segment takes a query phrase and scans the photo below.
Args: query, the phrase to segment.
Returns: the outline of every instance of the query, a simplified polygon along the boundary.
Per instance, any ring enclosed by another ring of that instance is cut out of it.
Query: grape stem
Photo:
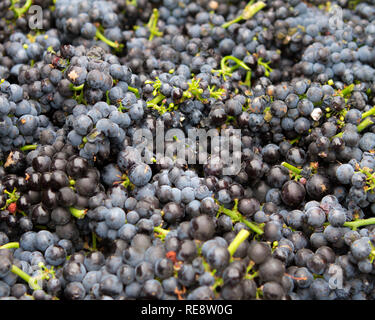
[[[5,206],[0,209],[2,210],[6,210],[11,203],[15,203],[20,197],[21,196],[17,193],[17,189],[15,187],[12,192],[10,192],[7,190],[2,191],[8,196],[8,200],[7,198]]]
[[[363,113],[361,118],[362,120],[366,118],[375,114],[375,107],[372,108],[368,111]]]
[[[371,118],[372,117],[366,117],[357,127],[357,132],[359,133],[366,129],[368,127],[375,123],[374,122]],[[344,133],[344,131],[343,131],[332,137],[332,139],[338,137],[342,137]]]
[[[39,276],[39,279],[44,279],[48,280],[52,277],[53,278],[55,278],[55,273],[54,266],[52,266],[49,268],[46,267],[43,262],[39,262],[38,265],[42,274],[43,275]]]
[[[13,0],[11,0],[12,5],[11,6],[12,9],[15,14],[16,18],[18,18],[24,14],[28,11],[33,2],[32,0],[27,0],[23,7],[19,8],[16,8],[15,5],[15,1]]]
[[[217,70],[213,69],[212,70],[211,72],[216,73],[218,73],[222,75],[224,80],[226,81],[226,76],[227,76],[231,77],[233,72],[234,71],[238,69],[240,67],[244,68],[248,72],[252,70],[241,60],[233,56],[226,56],[221,59],[220,64],[221,69]],[[232,61],[236,64],[235,65],[231,67],[228,66],[228,61]]]
[[[217,216],[218,216],[222,213],[223,213],[228,216],[235,222],[240,222],[244,223],[247,227],[256,233],[260,235],[262,235],[264,232],[261,226],[251,222],[245,219],[239,212],[237,208],[238,204],[238,199],[234,199],[235,204],[232,209],[227,209],[222,204],[219,208]]]
[[[253,274],[245,276],[245,278],[251,280],[255,278],[259,275],[259,272],[257,271],[253,273]]]
[[[221,99],[221,98],[225,93],[225,89],[220,88],[220,89],[215,90],[215,86],[209,86],[208,88],[210,93],[210,97],[214,98],[215,99]]]
[[[72,91],[80,91],[84,89],[84,84],[83,84],[79,86],[75,86],[72,84],[71,83],[70,88]]]
[[[281,165],[288,169],[290,172],[290,177],[297,181],[301,179],[302,178],[301,171],[302,173],[302,169],[300,169],[286,162],[282,162]]]
[[[247,71],[245,81],[241,81],[240,84],[243,85],[247,86],[251,88],[251,83],[252,71]]]
[[[346,87],[341,91],[341,95],[345,98],[351,94],[354,89],[354,84],[352,84]]]
[[[96,32],[96,36],[97,38],[105,43],[111,47],[117,49],[121,48],[122,44],[121,46],[117,41],[115,42],[112,41],[107,38],[101,33],[99,29],[97,29]]]
[[[20,148],[21,151],[25,151],[34,150],[39,146],[35,144],[33,145],[26,145]]]
[[[302,171],[302,169],[300,169],[286,162],[282,162],[281,165],[283,166],[294,173],[298,175],[300,175]]]
[[[205,103],[205,99],[202,98],[203,89],[199,87],[200,79],[193,78],[188,84],[189,88],[185,93],[184,91],[184,96],[188,98],[194,97],[200,101]]]
[[[222,278],[216,278],[214,285],[211,286],[211,288],[215,293],[216,291],[217,287],[222,286],[224,282]]]
[[[70,207],[69,210],[72,215],[78,219],[83,219],[85,216],[88,210],[89,209],[80,209],[82,210],[72,207]]]
[[[93,251],[96,251],[97,249],[97,237],[95,233],[93,231],[92,233],[92,247]]]
[[[169,230],[164,229],[160,227],[154,227],[154,232],[159,233],[157,234],[161,234],[165,236],[169,233]]]
[[[269,77],[271,71],[272,73],[273,71],[273,69],[269,66],[270,62],[263,62],[263,59],[261,58],[260,57],[257,61],[258,65],[263,66],[265,70],[264,74],[265,74],[266,77]]]
[[[123,106],[121,100],[119,103],[118,111],[122,112],[128,110],[127,108]]]
[[[169,230],[161,228],[162,227],[154,227],[154,232],[156,237],[158,237],[162,240],[164,240],[166,236],[169,232]]]
[[[37,283],[36,279],[32,277],[26,273],[16,266],[14,265],[12,265],[11,272],[15,274],[21,278],[30,285],[30,287],[34,290],[41,290],[41,288]]]
[[[342,225],[345,227],[348,227],[352,229],[353,230],[355,230],[360,227],[370,225],[374,225],[375,223],[375,218],[369,218],[367,219],[359,219],[354,221],[346,222]]]
[[[246,6],[240,15],[234,19],[228,22],[224,23],[221,27],[224,28],[228,28],[229,26],[242,20],[247,20],[251,18],[259,11],[263,9],[266,5],[263,1],[259,1],[254,4],[254,0],[251,0]]]
[[[156,96],[156,97],[151,100],[147,102],[147,106],[148,108],[152,108],[158,111],[161,115],[168,111],[167,110],[164,105],[164,101],[161,106],[157,105],[161,102],[166,98],[164,95],[160,94]]]
[[[361,132],[371,125],[375,123],[374,122],[371,118],[368,118],[364,119],[357,127],[357,131],[360,133]]]
[[[236,63],[236,65],[230,69],[233,71],[241,67],[248,71],[251,71],[251,69],[241,60],[233,56],[226,56],[222,58],[221,63],[221,67],[223,68],[227,67],[227,61],[230,60]]]
[[[0,250],[3,249],[15,249],[19,248],[19,242],[10,242],[6,244],[5,244],[1,246],[0,245]]]
[[[154,8],[153,11],[153,12],[148,23],[147,24],[147,28],[148,28],[150,33],[149,40],[150,41],[152,41],[154,37],[155,36],[159,37],[163,35],[163,33],[159,31],[157,25],[159,17],[159,13],[158,9]]]
[[[249,237],[250,233],[250,232],[245,229],[241,229],[236,236],[232,241],[228,247],[228,250],[231,256],[232,257],[240,245]]]
[[[297,142],[299,142],[300,138],[300,136],[297,137],[297,138],[290,140],[289,141],[290,144],[292,145],[296,143]]]
[[[74,86],[71,82],[70,87],[70,88],[74,93],[74,98],[79,104],[84,103],[86,106],[87,104],[87,103],[84,98],[83,94],[84,84],[83,84],[79,86]],[[79,95],[77,95],[77,92],[79,92]]]
[[[123,180],[122,185],[126,188],[130,187],[131,189],[135,187],[134,186],[131,182],[129,178],[125,173],[122,177]]]
[[[366,175],[366,186],[364,186],[365,193],[366,192],[371,191],[372,193],[375,186],[375,177],[373,173],[373,170],[367,167],[360,168],[359,164],[356,164],[356,170]]]
[[[129,91],[134,93],[138,99],[139,98],[140,98],[139,90],[136,88],[129,86],[128,85],[128,89]]]

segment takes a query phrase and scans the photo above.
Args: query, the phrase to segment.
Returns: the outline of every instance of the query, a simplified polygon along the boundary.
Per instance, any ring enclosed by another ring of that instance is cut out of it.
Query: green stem
[[[341,95],[344,97],[346,97],[351,94],[354,88],[354,84],[352,84],[346,87],[341,91]]]
[[[117,42],[114,42],[108,39],[97,29],[96,33],[96,37],[100,40],[102,41],[111,47],[117,49],[118,49],[122,46]]]
[[[157,105],[161,102],[166,98],[164,95],[160,94],[154,98],[148,102],[147,101],[147,106],[148,108],[152,108],[158,111],[160,115],[166,112],[166,108],[162,105],[162,106]]]
[[[30,276],[26,273],[14,265],[12,265],[11,272],[12,272],[21,278],[30,285],[30,287],[34,290],[41,290],[41,288],[37,283],[36,279]]]
[[[152,105],[157,104],[164,100],[165,98],[165,96],[161,94],[157,96],[153,99],[146,103],[148,104],[146,105],[150,104]]]
[[[266,3],[262,1],[259,1],[254,4],[254,0],[253,0],[249,2],[249,4],[245,7],[243,12],[242,15],[245,20],[247,20],[253,17],[254,15],[265,7],[266,7]]]
[[[250,260],[249,264],[248,265],[246,270],[246,274],[249,274],[253,267],[254,267],[255,263],[254,262]]]
[[[245,80],[243,83],[241,80],[240,84],[242,85],[249,86],[247,87],[251,88],[251,79],[252,73],[251,71],[247,71]]]
[[[95,252],[97,249],[97,237],[95,233],[93,231],[92,234],[92,248]]]
[[[150,32],[149,41],[153,40],[154,36],[162,36],[163,33],[159,31],[157,25],[159,17],[159,13],[158,9],[154,8],[153,11],[153,12],[147,25],[148,28]]]
[[[54,47],[50,46],[47,48],[47,52],[51,53],[52,54],[56,55],[56,53],[53,48]]]
[[[298,175],[300,174],[302,170],[286,162],[282,162],[281,165]]]
[[[371,118],[367,118],[363,120],[357,127],[358,134],[359,133],[361,132],[371,125],[374,124],[373,120]]]
[[[357,132],[359,133],[364,130],[371,125],[375,123],[374,122],[371,118],[372,117],[366,117],[357,127]],[[344,132],[345,131],[343,131],[330,138],[332,139],[338,137],[342,137]]]
[[[15,8],[14,6],[15,2],[16,1],[12,0],[12,8],[16,16],[16,18],[18,18],[27,12],[32,4],[33,1],[31,0],[27,0],[23,7],[19,8]]]
[[[211,288],[215,293],[217,288],[217,287],[221,286],[225,283],[224,282],[222,278],[217,278],[214,284]]]
[[[367,193],[369,191],[373,192],[373,190],[375,187],[375,178],[374,174],[371,169],[370,169],[366,167],[360,168],[359,164],[358,166],[357,164],[356,170],[366,175],[366,185],[364,188],[364,189]]]
[[[237,23],[243,20],[243,18],[241,14],[240,16],[239,16],[236,18],[228,22],[223,24],[221,27],[223,28],[227,28],[231,25],[235,23]]]
[[[21,151],[25,151],[34,150],[39,146],[35,144],[33,145],[26,145],[20,148]]]
[[[247,20],[251,18],[259,11],[263,9],[266,5],[263,1],[260,1],[254,4],[254,0],[251,0],[246,6],[242,12],[241,15],[234,19],[226,23],[225,23],[220,27],[224,28],[228,28],[229,26],[242,20]]]
[[[252,279],[256,278],[259,274],[259,272],[257,271],[252,274],[247,276],[246,275],[246,279],[252,280]]]
[[[202,101],[206,100],[202,98],[203,89],[199,87],[200,79],[193,78],[188,84],[189,88],[184,94],[184,98],[185,97],[189,98],[194,97],[200,101],[204,102]]]
[[[263,296],[263,292],[262,288],[258,287],[260,288],[257,288],[256,293],[256,300],[260,300]]]
[[[236,236],[232,241],[228,247],[228,250],[231,256],[232,257],[242,242],[243,242],[249,237],[250,233],[250,232],[245,229],[242,229]]]
[[[289,141],[290,144],[292,145],[300,140],[300,136],[298,136],[298,137],[294,139]]]
[[[121,177],[121,180],[117,182],[113,183],[116,184],[121,184],[123,187],[133,189],[134,187],[134,186],[131,182],[128,176],[124,173]]]
[[[123,111],[127,111],[129,109],[125,107],[122,105],[122,102],[119,102],[119,104],[118,111],[123,112]]]
[[[84,84],[83,84],[79,86],[75,86],[72,84],[71,83],[70,88],[72,91],[80,91],[84,89]]]
[[[5,190],[2,192],[8,196],[8,200],[7,198],[5,206],[0,209],[3,210],[7,209],[10,204],[16,202],[20,197],[21,196],[17,193],[17,189],[15,187],[12,192],[7,191],[9,190]]]
[[[345,227],[348,227],[354,230],[355,230],[360,227],[370,225],[374,225],[375,223],[375,218],[370,218],[366,219],[359,219],[354,221],[346,222],[342,225]]]
[[[139,90],[136,88],[129,86],[128,87],[128,91],[132,92],[137,96],[135,97],[140,98]]]
[[[265,76],[269,78],[270,72],[274,71],[273,70],[269,65],[270,62],[263,62],[263,59],[261,58],[260,57],[257,61],[258,65],[260,65],[264,67],[265,71]]]
[[[5,244],[1,246],[0,245],[0,250],[3,249],[11,249],[15,248],[15,249],[19,248],[19,242],[10,242],[6,244]]]
[[[221,69],[216,70],[212,68],[211,72],[216,73],[218,73],[223,76],[224,81],[226,81],[226,76],[227,76],[231,77],[233,72],[234,71],[241,67],[248,71],[252,70],[241,60],[233,56],[226,56],[221,59],[220,64]],[[228,60],[231,60],[236,64],[230,68],[227,64]]]
[[[375,107],[372,108],[366,112],[363,113],[361,118],[362,120],[366,118],[375,114]]]
[[[159,234],[165,236],[169,233],[169,230],[164,229],[160,227],[154,227],[154,232]]]
[[[222,58],[221,63],[221,67],[227,67],[226,63],[229,59],[230,60],[236,63],[236,65],[240,66],[246,70],[249,71],[251,71],[251,69],[241,60],[233,56],[226,56]]]
[[[202,263],[205,271],[210,273],[214,276],[215,273],[211,271],[211,269],[209,265],[202,256]],[[201,248],[202,250],[201,246],[198,246],[197,251],[198,249],[198,255],[200,256],[202,255]]]
[[[106,91],[106,102],[109,106],[111,104],[111,100],[109,98],[109,91]]]
[[[220,89],[222,88],[215,90],[215,86],[210,87],[209,85],[210,98],[211,97],[216,99],[220,99],[225,92],[225,89]]]
[[[238,199],[235,199],[235,204],[232,210],[226,208],[222,206],[219,207],[218,215],[222,214],[223,213],[230,217],[233,221],[237,222],[241,222],[243,223],[250,229],[256,233],[260,235],[262,235],[264,232],[262,228],[256,224],[249,221],[244,218],[238,211],[237,207],[238,203]]]
[[[243,223],[247,226],[247,227],[255,232],[260,235],[262,235],[264,233],[263,229],[259,226],[243,218],[239,221]]]
[[[87,209],[77,209],[73,207],[70,207],[69,210],[72,215],[78,219],[83,219],[85,216],[87,212]]]
[[[83,104],[87,106],[87,102],[84,97],[84,93],[83,90],[81,90],[79,96],[77,96],[75,97],[76,101],[80,104]]]
[[[169,232],[169,230],[164,229],[160,227],[154,227],[154,236],[161,239],[163,241],[164,241],[166,236]]]

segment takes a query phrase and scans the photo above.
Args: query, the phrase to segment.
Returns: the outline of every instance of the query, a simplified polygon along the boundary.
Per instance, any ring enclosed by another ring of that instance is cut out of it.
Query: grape
[[[3,300],[117,300],[138,299],[177,300],[189,299],[232,300],[373,300],[373,257],[375,198],[374,114],[375,72],[373,49],[375,44],[374,5],[371,1],[334,1],[329,11],[318,1],[283,0],[262,2],[220,1],[173,1],[55,0],[52,6],[43,2],[42,33],[32,33],[25,16],[33,2],[2,0],[0,6],[0,296]],[[333,289],[334,274],[341,277],[342,287]],[[30,285],[29,276],[38,279],[37,285]]]

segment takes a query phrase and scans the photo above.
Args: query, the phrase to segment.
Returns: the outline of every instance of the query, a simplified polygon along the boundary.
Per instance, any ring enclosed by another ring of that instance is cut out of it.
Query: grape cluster
[[[78,43],[80,44],[86,41],[95,43],[94,38],[105,39],[108,45],[115,48],[119,47],[123,39],[122,31],[119,27],[120,21],[119,22],[120,16],[112,8],[117,5],[111,1],[93,0],[84,0],[75,2],[69,1],[57,1],[54,10],[55,23],[56,27],[60,32],[60,36],[64,42],[68,42],[73,44]]]
[[[375,150],[375,104],[374,61],[375,7],[373,1],[341,0],[304,2],[300,0],[229,1],[117,0],[3,0],[0,7],[0,300],[117,300],[140,299],[177,300],[372,300],[375,296]],[[42,8],[42,30],[30,28],[31,4]],[[206,147],[189,135],[190,130],[210,132]],[[230,132],[229,152],[220,154],[218,144],[225,145],[224,132]],[[225,174],[229,160],[240,165],[236,174]],[[161,127],[167,132],[162,146],[157,138]],[[153,148],[149,148],[145,134],[153,138]],[[191,158],[208,160],[188,163]]]

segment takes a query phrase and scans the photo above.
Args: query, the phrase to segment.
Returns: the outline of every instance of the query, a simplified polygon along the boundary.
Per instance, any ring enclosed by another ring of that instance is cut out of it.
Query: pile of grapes
[[[151,0],[0,0],[0,300],[118,300],[141,299],[178,300],[373,300],[375,296],[375,6],[373,0]]]

